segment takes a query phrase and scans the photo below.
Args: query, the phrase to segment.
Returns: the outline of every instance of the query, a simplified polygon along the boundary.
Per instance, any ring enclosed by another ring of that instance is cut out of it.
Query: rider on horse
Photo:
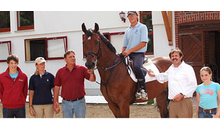
[[[129,28],[125,31],[124,42],[123,41],[122,54],[125,56],[129,56],[134,62],[134,66],[136,78],[138,79],[138,82],[140,86],[141,91],[137,93],[136,96],[137,99],[141,98],[144,99],[148,99],[146,88],[145,79],[144,75],[141,68],[143,64],[145,56],[144,52],[145,53],[147,49],[148,35],[148,30],[146,26],[145,25],[138,22],[138,15],[136,11],[128,11],[127,16],[131,24]]]

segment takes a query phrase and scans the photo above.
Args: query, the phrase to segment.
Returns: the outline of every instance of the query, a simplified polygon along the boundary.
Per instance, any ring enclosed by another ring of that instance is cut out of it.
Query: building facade
[[[35,71],[34,59],[39,56],[43,56],[47,61],[46,66],[46,70],[56,75],[57,70],[65,65],[65,62],[62,57],[65,51],[71,49],[75,51],[76,53],[77,64],[81,65],[85,65],[85,60],[83,60],[83,47],[82,49],[83,33],[81,27],[82,23],[85,23],[88,28],[94,28],[94,23],[98,23],[101,31],[111,42],[116,47],[118,54],[121,50],[125,30],[128,28],[129,24],[128,18],[124,23],[120,18],[118,14],[122,11],[0,11],[0,72],[6,71],[7,66],[6,59],[9,54],[16,54],[20,57],[19,67],[30,77]],[[171,32],[172,32],[172,43],[171,45],[168,39],[164,19],[161,11],[138,11],[139,15],[139,21],[147,25],[149,33],[149,39],[148,50],[145,54],[150,58],[165,56],[167,57],[170,50],[176,46],[176,42],[179,45],[183,44],[178,41],[179,35],[177,34],[182,29],[179,29],[179,25],[184,22],[184,18],[181,23],[179,12],[170,11],[171,16],[169,20]],[[86,87],[87,95],[101,95],[98,84],[86,81]],[[101,81],[97,71],[96,70],[97,81]],[[218,36],[218,33],[214,34]]]
[[[219,82],[220,70],[217,68],[220,68],[220,58],[219,60],[220,54],[220,11],[175,11],[175,42],[178,47],[182,50],[185,56],[184,55],[184,60],[191,65],[192,65],[196,73],[198,83],[202,83],[199,77],[199,71],[202,67],[206,65],[211,67],[213,72],[213,80],[217,82]]]

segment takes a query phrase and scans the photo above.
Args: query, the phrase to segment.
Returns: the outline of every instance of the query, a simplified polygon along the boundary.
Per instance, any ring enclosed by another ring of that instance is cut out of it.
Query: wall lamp
[[[121,11],[119,14],[120,17],[123,22],[125,23],[126,19],[125,14],[125,12]]]

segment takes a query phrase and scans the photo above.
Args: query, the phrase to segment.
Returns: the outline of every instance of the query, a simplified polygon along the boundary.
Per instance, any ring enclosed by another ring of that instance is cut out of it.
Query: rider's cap
[[[134,14],[138,15],[139,14],[135,11],[128,11],[127,14],[128,17],[130,14]]]

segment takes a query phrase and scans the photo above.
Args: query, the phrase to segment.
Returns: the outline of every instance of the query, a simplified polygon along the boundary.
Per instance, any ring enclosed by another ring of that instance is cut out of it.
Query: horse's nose
[[[86,62],[85,65],[88,69],[94,69],[95,67],[95,63],[93,62]]]

